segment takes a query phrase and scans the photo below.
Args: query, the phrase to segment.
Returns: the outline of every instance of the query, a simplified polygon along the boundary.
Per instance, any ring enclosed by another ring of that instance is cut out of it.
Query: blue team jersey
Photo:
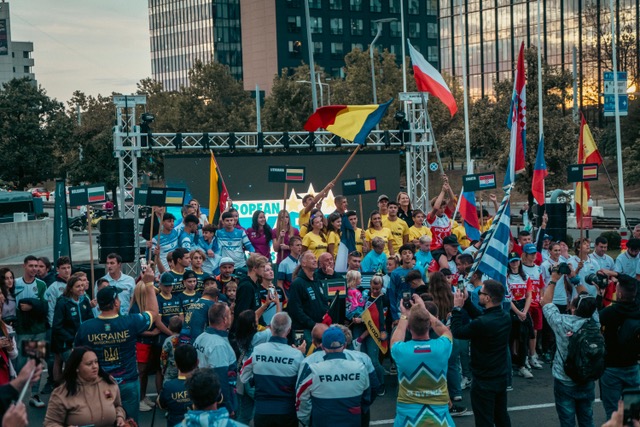
[[[158,294],[157,297],[158,308],[160,317],[163,324],[168,327],[171,317],[182,314],[181,305],[182,300],[180,294],[173,294],[168,298],[161,294]]]
[[[178,242],[179,238],[179,232],[174,229],[168,234],[163,233],[159,233],[159,242],[160,250],[159,254],[160,260],[166,270],[169,270],[169,266],[166,257],[168,253],[174,250],[179,246]],[[157,236],[152,239],[154,248],[158,246],[158,240]]]
[[[74,346],[86,346],[96,353],[100,366],[108,373],[114,377],[118,384],[134,381],[138,379],[138,374],[136,356],[136,339],[138,335],[150,329],[152,325],[152,319],[149,311],[141,314],[130,314],[125,316],[101,317],[89,320],[81,324],[75,339]]]
[[[168,381],[163,384],[163,388],[160,394],[159,399],[161,407],[167,410],[167,427],[172,427],[177,425],[183,420],[185,415],[191,407],[192,403],[185,386],[186,378],[184,377],[178,377],[177,379],[173,379]]]
[[[235,228],[229,232],[224,229],[218,229],[216,232],[216,239],[218,243],[219,249],[218,255],[222,257],[230,257],[234,262],[235,270],[246,266],[245,254],[244,251],[255,252],[255,250],[248,237],[245,230]]]
[[[179,294],[183,292],[185,288],[183,282],[183,278],[184,272],[182,273],[177,272],[173,270],[169,270],[168,273],[173,277],[173,281],[172,294]]]
[[[195,292],[191,295],[187,294],[185,290],[183,293],[179,294],[181,310],[182,313],[186,315],[189,311],[192,305],[198,301],[201,297],[201,293]]]

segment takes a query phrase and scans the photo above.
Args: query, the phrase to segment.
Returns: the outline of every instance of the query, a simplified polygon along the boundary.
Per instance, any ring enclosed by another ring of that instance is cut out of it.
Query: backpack
[[[638,355],[640,355],[640,319],[627,318],[622,324],[618,330],[617,339],[618,337],[618,342],[624,346],[628,346],[629,351]]]
[[[604,361],[605,349],[605,341],[596,322],[590,319],[576,332],[569,339],[567,356],[564,362],[564,371],[575,383],[580,385],[592,381],[597,380],[603,374],[605,367]]]

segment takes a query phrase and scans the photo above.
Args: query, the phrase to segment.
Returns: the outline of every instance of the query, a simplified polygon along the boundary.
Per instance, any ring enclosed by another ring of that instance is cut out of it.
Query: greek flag
[[[510,231],[510,193],[513,185],[510,185],[505,188],[505,195],[487,235],[476,256],[476,260],[471,269],[469,276],[478,270],[488,277],[506,285]]]

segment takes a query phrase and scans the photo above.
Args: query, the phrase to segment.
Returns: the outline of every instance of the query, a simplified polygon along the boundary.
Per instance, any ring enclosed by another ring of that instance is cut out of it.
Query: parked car
[[[50,193],[46,188],[42,187],[35,187],[27,190],[27,191],[31,193],[33,197],[40,198],[44,198],[48,201],[50,197]]]

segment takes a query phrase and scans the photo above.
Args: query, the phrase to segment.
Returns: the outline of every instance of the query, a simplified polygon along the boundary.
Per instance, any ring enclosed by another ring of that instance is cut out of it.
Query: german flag
[[[217,226],[222,212],[224,211],[229,195],[222,176],[214,156],[213,151],[211,151],[210,168],[210,186],[209,209],[209,222]]]
[[[386,354],[388,350],[388,341],[381,338],[380,326],[381,320],[381,316],[376,303],[377,300],[370,304],[368,308],[364,310],[361,317],[371,337],[379,348],[382,353]]]

